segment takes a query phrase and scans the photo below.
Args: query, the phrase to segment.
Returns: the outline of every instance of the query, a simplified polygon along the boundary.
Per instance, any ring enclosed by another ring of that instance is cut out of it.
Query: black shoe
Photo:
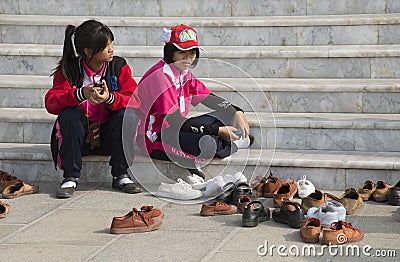
[[[205,175],[201,170],[195,169],[186,169],[190,172],[191,176],[193,174],[195,174],[203,178],[204,179],[205,179]]]
[[[269,220],[270,216],[270,212],[269,208],[264,208],[263,204],[259,201],[251,201],[244,209],[244,210],[242,218],[242,226],[245,227],[253,227],[257,226],[260,222],[264,222]]]
[[[238,206],[238,203],[240,196],[245,195],[249,196],[252,200],[256,200],[257,198],[257,192],[252,189],[247,183],[239,183],[235,188],[232,195],[232,204],[235,204],[233,205]]]
[[[249,135],[249,138],[250,142],[249,147],[251,147],[253,145],[255,138],[253,135]]]
[[[230,182],[226,184],[222,187],[222,191],[224,191],[216,197],[216,201],[219,201],[224,202],[230,205],[231,204],[233,203],[233,193],[236,187],[234,182]]]
[[[274,210],[272,214],[272,217],[274,221],[281,223],[285,223],[289,225],[290,227],[295,228],[300,228],[304,225],[305,221],[305,216],[302,209],[301,210],[300,204],[285,199],[281,207]]]
[[[395,186],[389,189],[388,199],[388,203],[391,205],[393,205],[400,206],[400,180]]]
[[[121,191],[132,194],[138,193],[142,192],[142,188],[136,183],[128,183],[120,185],[119,182],[120,180],[124,178],[128,178],[131,179],[131,178],[128,174],[124,174],[117,177],[113,177],[112,186],[113,187],[111,188],[123,190]]]
[[[78,185],[78,180],[77,178],[69,177],[71,178],[66,178],[61,182],[60,187],[57,191],[56,196],[57,198],[62,199],[70,198],[73,194],[76,189],[76,187],[69,187],[65,188],[61,188],[61,185],[63,185],[63,183],[70,181],[72,181],[76,183],[76,186]]]

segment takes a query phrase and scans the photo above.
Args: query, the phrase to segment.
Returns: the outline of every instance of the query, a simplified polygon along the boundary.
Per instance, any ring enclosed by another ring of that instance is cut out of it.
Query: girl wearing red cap
[[[250,128],[243,111],[222,98],[215,95],[200,81],[195,77],[189,69],[197,65],[200,47],[196,30],[183,24],[171,28],[171,30],[164,29],[161,38],[165,42],[163,59],[148,70],[140,81],[138,88],[138,95],[141,101],[141,107],[136,110],[140,120],[137,141],[143,153],[155,159],[170,160],[187,169],[192,173],[205,178],[199,167],[199,161],[203,159],[211,159],[215,157],[223,158],[229,156],[240,148],[249,147],[253,139],[250,135]],[[214,112],[191,118],[187,117],[190,107],[200,103],[215,111]]]

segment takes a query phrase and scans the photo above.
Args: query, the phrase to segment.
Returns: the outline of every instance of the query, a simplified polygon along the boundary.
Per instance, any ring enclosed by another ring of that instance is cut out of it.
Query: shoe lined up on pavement
[[[319,207],[318,208],[314,207],[310,208],[307,213],[307,218],[316,218],[320,220],[322,224],[323,227],[329,227],[333,222],[337,222],[341,220],[345,221],[346,215],[346,210],[342,204],[341,203],[334,200],[328,200],[328,201]]]
[[[258,193],[258,197],[263,197],[272,198],[274,194],[280,187],[284,182],[284,181],[275,176],[273,176],[271,169],[268,177],[263,177],[257,176],[251,185]]]
[[[9,204],[5,203],[4,204],[1,200],[0,202],[0,218],[5,218],[8,214],[10,210],[10,208]]]
[[[297,191],[298,195],[300,198],[304,198],[308,196],[310,194],[314,192],[315,192],[315,187],[312,182],[306,179],[306,176],[302,176],[302,178],[301,179],[297,181]]]
[[[6,172],[0,170],[0,189],[2,193],[2,197],[8,199],[15,198],[21,196],[30,194],[37,193],[39,189],[39,186],[32,184],[32,185],[17,177],[13,176]]]
[[[388,198],[388,203],[391,205],[400,206],[400,179],[391,189],[390,187]]]
[[[203,204],[201,208],[200,215],[203,216],[211,216],[226,215],[230,215],[236,213],[237,213],[237,207],[233,205],[230,205],[224,202],[217,201],[210,204]]]
[[[243,211],[242,220],[242,226],[245,227],[257,227],[260,222],[264,222],[269,220],[270,218],[270,212],[269,208],[264,208],[262,202],[258,201],[252,201],[246,205]]]
[[[288,224],[290,227],[295,228],[300,228],[304,225],[305,221],[305,216],[303,211],[301,208],[299,203],[295,202],[285,199],[282,204],[280,208],[278,208],[274,209],[272,213],[272,217],[275,222]]]
[[[340,203],[345,207],[347,215],[351,215],[358,211],[363,205],[363,201],[361,197],[354,188],[347,188],[339,200]]]
[[[182,200],[192,200],[200,198],[203,195],[201,191],[193,189],[192,186],[180,178],[178,178],[177,182],[173,184],[161,182],[160,186],[158,188],[157,192],[157,196],[162,197],[173,199]]]
[[[135,208],[126,215],[117,217],[113,217],[112,223],[110,229],[110,234],[119,234],[140,233],[152,231],[160,228],[162,224],[162,220],[164,216],[164,214],[161,210],[153,208],[153,206],[142,206],[140,211]]]
[[[328,228],[323,228],[322,233],[322,239],[321,243],[324,245],[338,245],[357,242],[363,239],[364,235],[364,231],[358,228],[354,228],[351,223],[346,222],[342,221],[332,223]]]

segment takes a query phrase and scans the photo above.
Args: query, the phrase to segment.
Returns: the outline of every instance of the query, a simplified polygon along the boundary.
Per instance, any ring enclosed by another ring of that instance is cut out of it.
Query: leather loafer
[[[233,204],[233,193],[235,189],[235,183],[233,182],[229,182],[222,187],[222,193],[220,194],[216,197],[216,201],[224,202],[228,204]]]
[[[112,186],[112,188],[121,190],[124,192],[132,194],[138,193],[142,192],[142,189],[138,184],[134,183],[127,183],[120,185],[119,181],[124,178],[128,178],[131,179],[131,178],[128,174],[124,174],[117,177],[113,177]]]
[[[253,227],[257,226],[260,222],[264,222],[270,219],[270,211],[267,207],[265,210],[263,204],[259,201],[253,201],[249,203],[248,203],[246,207],[244,209],[242,219],[242,226],[245,227]]]
[[[57,198],[62,199],[70,198],[72,196],[76,189],[76,187],[70,187],[62,188],[61,189],[61,185],[66,182],[71,181],[76,183],[76,186],[78,185],[78,179],[71,177],[70,178],[66,178],[61,182],[60,187],[57,191],[56,196]]]

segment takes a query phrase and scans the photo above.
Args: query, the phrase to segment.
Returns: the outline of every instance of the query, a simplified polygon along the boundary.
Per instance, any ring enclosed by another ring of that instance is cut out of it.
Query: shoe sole
[[[138,189],[133,191],[128,191],[130,192],[125,191],[118,185],[116,185],[112,184],[112,188],[120,190],[126,193],[134,194],[139,193],[143,192],[142,191],[142,189]]]
[[[110,233],[113,234],[123,234],[138,233],[142,233],[156,230],[160,228],[162,224],[162,221],[160,221],[160,222],[147,227],[139,227],[121,228],[110,228]]]
[[[158,192],[155,194],[159,197],[162,197],[167,198],[179,200],[192,200],[200,198],[203,195],[192,197],[180,196],[176,195],[172,195],[167,193],[162,192]]]
[[[319,241],[319,237],[312,238],[308,238],[301,235],[301,237],[303,241],[303,242],[308,243],[318,243]]]
[[[293,228],[300,228],[304,225],[305,221],[306,220],[301,220],[294,223],[289,223],[287,220],[278,218],[273,216],[273,220],[276,222],[280,223],[284,223],[288,225]]]
[[[200,212],[200,215],[203,216],[211,216],[226,215],[230,215],[238,212],[236,211],[238,210],[229,210],[227,211],[222,211],[211,213],[204,212]]]
[[[259,226],[257,225],[261,222],[265,222],[269,220],[269,217],[260,217],[254,220],[255,219],[242,219],[242,226],[245,227],[254,227]]]

